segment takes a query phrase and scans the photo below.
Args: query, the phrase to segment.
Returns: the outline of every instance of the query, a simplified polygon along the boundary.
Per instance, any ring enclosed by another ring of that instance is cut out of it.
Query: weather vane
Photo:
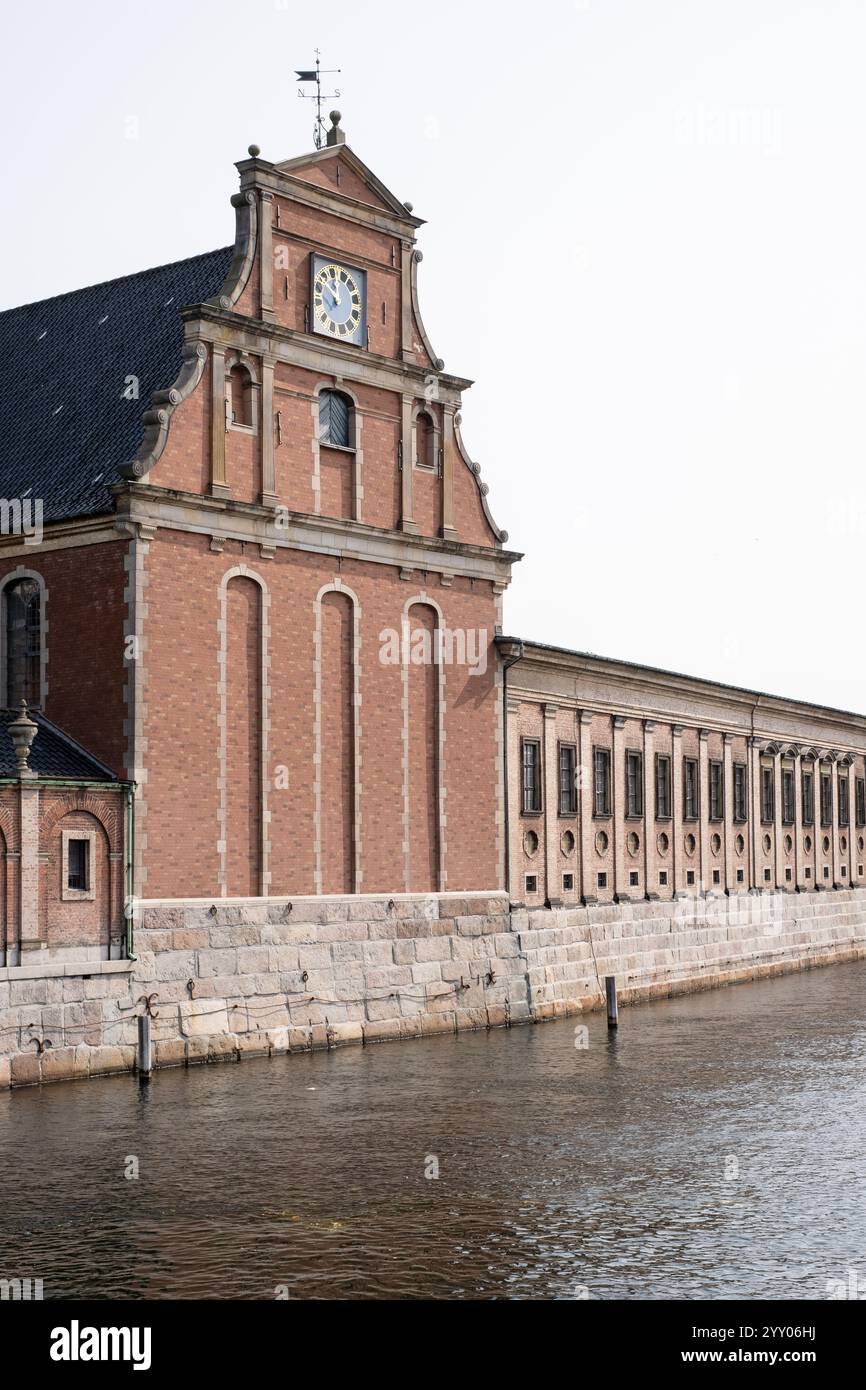
[[[342,95],[339,88],[331,93],[323,93],[321,89],[321,76],[340,73],[341,69],[323,70],[320,66],[320,51],[317,47],[315,51],[316,57],[316,63],[315,70],[296,70],[296,75],[299,83],[316,82],[316,93],[307,93],[299,89],[298,96],[303,99],[315,100],[317,107],[317,114],[314,130],[314,141],[317,149],[322,149],[325,137],[325,128],[322,116],[322,102]]]

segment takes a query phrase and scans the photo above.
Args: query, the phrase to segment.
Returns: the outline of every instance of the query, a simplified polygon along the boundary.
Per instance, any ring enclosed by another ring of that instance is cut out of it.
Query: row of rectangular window
[[[522,745],[523,792],[522,807],[525,814],[540,814],[542,807],[540,740],[524,739]],[[610,817],[612,801],[612,757],[610,747],[593,747],[593,816]],[[575,744],[559,743],[559,814],[565,816],[577,813],[577,750]],[[625,801],[627,817],[641,817],[644,812],[643,753],[627,749],[625,764]],[[655,819],[672,818],[671,756],[657,753],[655,757]],[[683,820],[699,820],[699,760],[686,757],[683,761]],[[722,761],[709,761],[709,820],[724,820],[724,769]],[[747,764],[739,762],[733,764],[733,821],[742,823],[748,821]],[[775,816],[775,773],[772,767],[761,767],[761,822],[773,823]],[[795,824],[795,775],[792,769],[782,769],[782,824]],[[802,824],[814,824],[814,773],[802,770]],[[821,823],[824,827],[832,825],[832,780],[829,774],[821,774]],[[847,828],[850,815],[848,777],[838,777],[838,824]],[[866,825],[866,778],[855,778],[856,825]]]

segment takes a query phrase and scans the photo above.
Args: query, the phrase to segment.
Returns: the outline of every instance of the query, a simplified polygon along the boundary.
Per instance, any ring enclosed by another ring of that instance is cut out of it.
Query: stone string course
[[[61,962],[38,969],[0,971],[0,1087],[135,1070],[136,1017],[152,994],[154,1058],[156,1068],[380,1041],[551,1019],[603,1006],[605,975],[615,974],[621,1003],[630,1003],[866,956],[866,893],[848,890],[809,894],[758,894],[574,908],[509,910],[504,894],[333,898],[226,902],[144,903],[135,930],[135,962]]]

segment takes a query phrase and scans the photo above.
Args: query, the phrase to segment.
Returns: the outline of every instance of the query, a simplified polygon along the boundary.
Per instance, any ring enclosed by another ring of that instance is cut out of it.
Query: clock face
[[[365,272],[316,256],[313,261],[312,310],[312,327],[314,332],[327,335],[341,341],[365,346]]]

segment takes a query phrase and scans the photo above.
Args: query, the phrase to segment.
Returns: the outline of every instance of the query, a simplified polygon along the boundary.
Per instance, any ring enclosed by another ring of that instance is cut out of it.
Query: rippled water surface
[[[856,963],[622,1010],[619,1034],[609,1037],[603,1015],[530,1027],[158,1073],[149,1085],[116,1077],[0,1094],[0,1277],[43,1277],[46,1297],[271,1298],[280,1284],[294,1297],[549,1297],[706,1298],[827,1298],[827,1282],[866,1265],[866,963]],[[130,1155],[139,1160],[138,1180],[123,1176]],[[588,1029],[588,1047],[575,1047],[580,1024]]]

